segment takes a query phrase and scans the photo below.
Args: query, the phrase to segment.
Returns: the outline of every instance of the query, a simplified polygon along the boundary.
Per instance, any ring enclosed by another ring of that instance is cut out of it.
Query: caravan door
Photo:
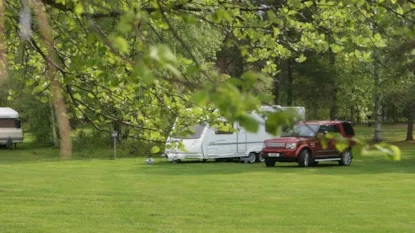
[[[237,123],[238,127],[237,138],[237,154],[239,155],[243,155],[246,153],[247,149],[247,131]]]
[[[206,149],[206,153],[208,158],[217,158],[234,157],[236,153],[237,149],[237,132],[222,131],[214,129],[215,130],[211,130],[211,131],[213,135],[209,135],[209,140],[207,143]],[[235,128],[235,124],[234,123],[233,128]]]

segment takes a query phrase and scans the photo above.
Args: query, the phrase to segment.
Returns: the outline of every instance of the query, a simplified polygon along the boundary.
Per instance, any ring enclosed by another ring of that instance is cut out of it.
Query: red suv
[[[284,132],[281,137],[264,141],[264,147],[260,154],[265,160],[266,167],[274,167],[276,162],[298,162],[299,166],[304,167],[308,167],[312,165],[316,165],[319,161],[338,161],[339,164],[347,166],[351,164],[353,157],[351,151],[351,149],[354,144],[350,139],[349,144],[345,150],[339,152],[336,148],[334,139],[327,139],[327,147],[324,149],[319,136],[323,136],[328,133],[339,133],[344,138],[349,139],[355,135],[351,122],[335,121],[308,121],[297,123],[293,128]]]

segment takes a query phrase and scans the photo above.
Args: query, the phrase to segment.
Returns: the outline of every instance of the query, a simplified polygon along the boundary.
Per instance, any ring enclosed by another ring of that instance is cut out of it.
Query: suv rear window
[[[327,125],[321,125],[319,129],[319,132],[324,132],[326,131],[330,133],[340,133],[340,130],[339,125],[335,124],[329,124]]]
[[[350,136],[354,136],[354,132],[353,128],[350,123],[347,122],[343,122],[342,125],[345,132],[345,135]]]

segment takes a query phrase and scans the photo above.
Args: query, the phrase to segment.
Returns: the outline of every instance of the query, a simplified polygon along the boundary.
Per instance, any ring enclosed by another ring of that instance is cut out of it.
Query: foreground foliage
[[[163,141],[168,133],[175,118],[180,117],[187,125],[196,119],[199,113],[187,114],[184,109],[197,106],[217,110],[230,121],[237,120],[250,131],[256,131],[258,124],[246,113],[258,108],[262,104],[271,104],[276,97],[266,90],[268,85],[278,82],[275,78],[282,69],[281,64],[288,60],[288,70],[295,64],[305,62],[314,55],[327,55],[333,78],[328,79],[327,92],[336,97],[339,90],[347,81],[337,81],[341,76],[334,65],[339,58],[348,62],[346,69],[356,62],[371,64],[375,81],[373,92],[379,133],[382,94],[379,87],[384,74],[379,70],[384,57],[383,48],[397,40],[403,41],[412,35],[412,2],[382,1],[279,1],[255,0],[242,2],[201,0],[195,1],[132,1],[61,0],[11,1],[3,0],[1,9],[7,17],[3,19],[7,44],[7,59],[2,55],[2,62],[10,69],[10,77],[22,80],[27,88],[10,91],[9,99],[17,98],[23,92],[32,94],[45,103],[51,101],[54,108],[61,141],[61,154],[70,157],[71,153],[71,142],[69,138],[69,116],[87,121],[101,131],[119,131],[125,137],[133,137],[142,140],[157,142]],[[276,133],[283,124],[290,124],[289,116],[273,114],[269,116],[268,132]],[[241,60],[233,72],[227,72],[226,60],[217,55],[219,51],[226,51],[229,47],[234,49],[231,57]],[[339,108],[335,97],[330,103],[330,117],[335,119]],[[287,104],[292,105],[292,82],[287,95]],[[357,85],[367,82],[356,80]],[[364,106],[356,111],[365,112]],[[36,20],[32,21],[32,11]],[[354,99],[359,104],[363,101]],[[102,127],[109,124],[109,129]]]

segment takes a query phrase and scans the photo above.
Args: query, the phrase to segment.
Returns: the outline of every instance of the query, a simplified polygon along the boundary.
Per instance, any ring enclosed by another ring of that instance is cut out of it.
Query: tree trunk
[[[330,98],[331,98],[330,113],[330,119],[333,120],[337,120],[338,116],[337,117],[338,112],[337,99],[337,88],[335,83],[332,92],[332,94]]]
[[[274,100],[274,104],[279,104],[279,93],[280,87],[279,82],[278,75],[275,75],[273,79],[273,90]]]
[[[372,140],[374,142],[378,142],[382,141],[381,133],[382,113],[382,105],[381,100],[382,96],[380,88],[381,82],[380,84],[379,76],[379,72],[380,66],[379,61],[377,56],[375,54],[374,63],[374,78],[375,86],[374,90],[375,98],[375,106],[374,110],[375,118],[375,127],[374,136]]]
[[[412,104],[409,104],[408,107],[408,117],[407,128],[407,132],[406,141],[412,141],[413,139],[413,122],[414,108]]]
[[[286,81],[287,89],[286,87],[287,95],[287,106],[292,106],[293,100],[293,84],[292,67],[292,60],[290,57],[287,62],[287,83]]]
[[[312,115],[314,119],[315,120],[319,120],[319,112],[318,105],[316,101],[313,101],[312,106]]]
[[[281,66],[279,65],[280,72],[278,74],[274,75],[273,80],[273,90],[274,100],[274,104],[276,104],[276,105],[280,103],[279,96],[280,98],[280,87],[281,87],[280,83],[283,77],[283,73],[281,69]],[[281,63],[282,62],[278,63],[281,64]]]
[[[330,119],[333,120],[337,120],[338,118],[338,112],[337,99],[337,95],[338,89],[336,81],[335,59],[335,54],[330,50],[330,51],[329,55],[331,67],[330,66],[331,76],[331,86],[330,105]]]
[[[65,100],[64,99],[60,82],[55,76],[57,75],[57,62],[56,56],[53,45],[52,30],[50,26],[46,15],[44,11],[44,7],[43,3],[39,0],[35,0],[33,3],[33,7],[35,12],[35,15],[40,26],[40,30],[47,50],[47,60],[48,68],[46,74],[50,81],[52,102],[55,112],[57,120],[59,130],[60,142],[60,156],[65,159],[67,158],[71,158],[72,154],[72,143],[70,135],[70,127]]]
[[[6,89],[6,85],[8,78],[8,71],[7,52],[5,40],[6,36],[5,31],[5,16],[6,18],[5,11],[5,4],[3,0],[0,0],[0,85],[2,90]]]
[[[53,142],[55,147],[59,146],[58,135],[57,137],[56,126],[56,119],[53,106],[51,100],[49,99],[50,108],[51,114],[52,132],[53,138]]]
[[[397,121],[396,111],[396,107],[393,103],[392,108],[392,110],[393,120],[395,124]]]

